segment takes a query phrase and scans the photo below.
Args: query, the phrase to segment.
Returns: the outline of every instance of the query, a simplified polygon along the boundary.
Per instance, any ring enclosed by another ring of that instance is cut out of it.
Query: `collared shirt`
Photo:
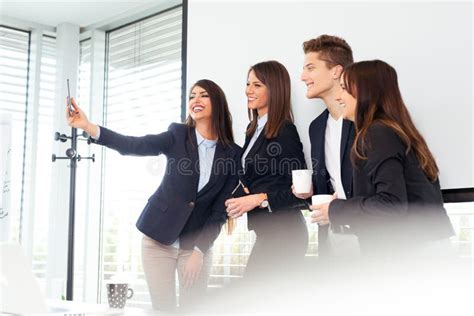
[[[202,137],[197,130],[195,130],[196,134],[199,157],[199,167],[200,171],[199,176],[198,192],[207,184],[209,180],[211,175],[213,162],[217,141],[215,140],[208,140]]]
[[[325,160],[326,168],[330,176],[331,184],[339,199],[346,199],[345,191],[342,184],[341,169],[341,161],[340,155],[342,132],[343,121],[342,114],[336,121],[329,113],[328,117],[325,134]]]
[[[255,132],[250,140],[250,141],[243,155],[242,156],[242,166],[245,171],[245,159],[251,149],[255,143],[260,134],[264,128],[267,122],[268,118],[268,113],[263,116],[258,118],[257,121],[257,127]]]

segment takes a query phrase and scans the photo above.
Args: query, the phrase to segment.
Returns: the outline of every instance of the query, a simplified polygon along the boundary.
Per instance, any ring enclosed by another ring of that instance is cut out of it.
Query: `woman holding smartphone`
[[[125,136],[90,122],[73,99],[74,112],[67,111],[67,118],[70,126],[83,129],[93,138],[93,142],[118,151],[124,155],[152,156],[164,154],[167,158],[166,172],[160,185],[148,201],[137,222],[137,229],[143,233],[142,250],[143,266],[154,309],[165,310],[172,310],[176,308],[175,274],[178,270],[180,294],[180,306],[189,306],[192,299],[206,290],[212,264],[212,253],[211,248],[227,217],[224,204],[237,183],[237,166],[239,162],[240,148],[233,142],[232,122],[225,95],[221,88],[212,81],[203,79],[191,86],[188,105],[189,115],[185,124],[172,123],[166,132],[159,134],[139,137]]]
[[[395,69],[383,61],[374,60],[354,63],[345,69],[340,80],[342,91],[339,101],[343,107],[343,117],[355,123],[356,134],[352,152],[352,160],[354,167],[353,197],[347,200],[335,199],[329,203],[321,205],[313,205],[313,221],[323,224],[329,222],[336,225],[350,225],[352,230],[357,234],[362,252],[369,255],[418,254],[429,248],[441,250],[438,255],[449,248],[449,238],[454,232],[443,205],[443,200],[438,177],[439,172],[436,162],[423,137],[415,126],[401,96]]]
[[[308,235],[305,221],[300,209],[301,201],[291,193],[292,169],[306,169],[302,144],[293,121],[290,98],[291,94],[290,77],[285,67],[277,61],[266,61],[253,65],[248,72],[246,93],[250,123],[247,128],[245,143],[241,160],[243,169],[241,181],[246,190],[244,196],[230,199],[226,201],[228,216],[235,219],[247,213],[249,229],[256,233],[256,240],[249,258],[245,273],[246,279],[264,275],[270,272],[279,273],[285,270],[294,268],[303,261],[307,249]]]

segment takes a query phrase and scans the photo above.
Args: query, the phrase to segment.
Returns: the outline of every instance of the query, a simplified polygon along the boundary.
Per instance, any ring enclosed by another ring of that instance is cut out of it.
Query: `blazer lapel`
[[[347,120],[343,120],[342,133],[341,139],[340,156],[341,166],[342,168],[342,163],[346,154],[347,144],[350,132],[350,129],[352,125],[352,122]]]
[[[245,158],[245,170],[247,170],[247,164],[250,164],[254,162],[253,158],[260,149],[265,142],[266,138],[265,137],[265,130],[263,129],[260,133],[252,147],[249,151]],[[248,143],[247,142],[245,150],[243,150],[243,154],[245,151],[250,143]],[[250,139],[249,137],[249,142],[250,142],[251,137]]]
[[[241,154],[243,155],[247,148],[250,142],[251,138],[252,137],[247,136],[247,135],[246,133],[244,144],[242,148],[242,150]],[[240,159],[242,157],[241,155]]]
[[[199,181],[199,158],[197,141],[195,129],[196,128],[192,127],[188,129],[188,135],[186,143],[186,149],[191,163],[189,169],[191,172],[192,180],[194,184],[195,190],[196,192],[198,187]]]
[[[341,157],[341,164],[340,162],[341,170],[341,178],[344,189],[347,192],[349,192],[349,195],[346,193],[347,198],[351,194],[353,185],[352,176],[352,169],[348,169],[348,166],[352,166],[350,160],[347,159],[350,154],[351,147],[352,145],[348,142],[351,138],[351,132],[353,127],[353,123],[347,120],[343,120],[343,124],[341,140],[341,147],[340,151]]]
[[[327,109],[323,114],[324,114],[321,121],[321,125],[317,130],[318,133],[315,138],[315,143],[314,145],[317,151],[316,153],[315,151],[315,157],[317,157],[318,166],[317,167],[318,170],[324,169],[326,168],[325,163],[325,138],[327,122],[328,117],[329,113]]]

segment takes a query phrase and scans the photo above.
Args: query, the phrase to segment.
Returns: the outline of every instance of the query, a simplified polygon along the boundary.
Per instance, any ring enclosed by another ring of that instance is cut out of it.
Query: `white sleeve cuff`
[[[96,126],[98,127],[98,131],[96,136],[95,137],[91,135],[91,139],[92,138],[95,140],[99,140],[100,136],[100,126]]]

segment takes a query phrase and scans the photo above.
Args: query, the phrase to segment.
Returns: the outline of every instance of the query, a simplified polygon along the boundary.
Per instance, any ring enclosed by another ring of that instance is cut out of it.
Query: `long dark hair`
[[[217,84],[210,80],[206,79],[201,79],[192,85],[189,91],[190,94],[194,87],[198,86],[205,90],[209,95],[212,106],[212,129],[213,135],[216,135],[219,143],[225,146],[234,142],[234,139],[232,125],[232,120],[225,94],[221,88]],[[195,122],[189,114],[186,119],[185,124],[191,127],[195,127]]]
[[[249,69],[248,74],[253,70],[257,78],[267,87],[268,95],[268,119],[264,131],[266,138],[273,138],[277,136],[280,129],[285,121],[293,122],[293,114],[291,108],[291,84],[290,77],[286,68],[279,62],[273,60],[271,61],[266,61],[255,64]],[[257,125],[258,114],[256,109],[252,110],[248,109],[248,114],[251,121],[250,125],[246,132],[249,137],[255,132]]]
[[[369,145],[366,135],[368,128],[375,123],[379,122],[393,129],[402,140],[407,147],[406,153],[413,151],[417,158],[423,171],[429,179],[433,182],[438,178],[439,169],[434,158],[427,145],[425,140],[415,126],[402,98],[395,69],[385,62],[380,60],[374,60],[370,61],[364,61],[355,63],[345,68],[343,75],[344,84],[348,92],[357,99],[355,119],[356,136],[352,150],[352,155],[353,159],[366,159],[365,153]]]

